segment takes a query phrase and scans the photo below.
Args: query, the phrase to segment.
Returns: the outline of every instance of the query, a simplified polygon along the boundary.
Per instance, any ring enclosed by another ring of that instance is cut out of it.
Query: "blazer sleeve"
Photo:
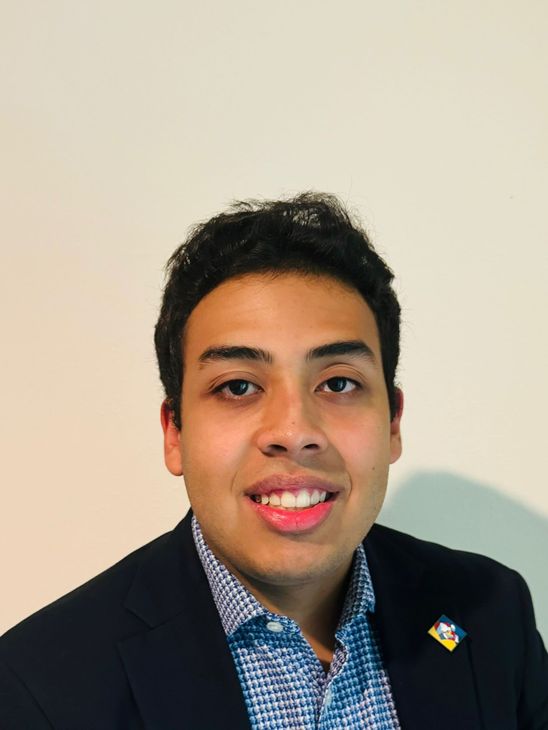
[[[521,692],[518,707],[518,726],[520,730],[548,730],[548,656],[541,637],[536,627],[534,612],[531,596],[526,583],[520,575],[516,573],[521,602],[522,618],[522,624],[524,632],[524,640],[523,653],[524,659]]]
[[[10,669],[5,663],[0,661],[0,730],[54,730],[54,726],[50,723],[31,694],[20,679]]]

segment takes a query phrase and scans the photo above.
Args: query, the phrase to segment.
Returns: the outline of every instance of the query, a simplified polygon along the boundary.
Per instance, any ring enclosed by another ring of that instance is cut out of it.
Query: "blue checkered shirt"
[[[199,556],[205,570],[235,664],[252,728],[258,730],[396,730],[400,728],[388,678],[381,659],[377,637],[368,616],[375,609],[375,598],[364,550],[362,544],[356,550],[348,589],[336,634],[336,647],[331,665],[327,674],[297,624],[287,617],[269,612],[210,551],[195,516],[192,521],[193,536]]]

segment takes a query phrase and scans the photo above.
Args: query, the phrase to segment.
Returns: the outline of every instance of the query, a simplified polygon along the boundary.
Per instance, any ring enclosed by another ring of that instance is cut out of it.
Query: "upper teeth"
[[[273,492],[269,494],[255,495],[253,497],[256,502],[260,502],[264,505],[267,505],[289,509],[304,509],[325,501],[328,492],[315,489],[311,491],[303,489],[296,492],[284,491],[280,494]]]

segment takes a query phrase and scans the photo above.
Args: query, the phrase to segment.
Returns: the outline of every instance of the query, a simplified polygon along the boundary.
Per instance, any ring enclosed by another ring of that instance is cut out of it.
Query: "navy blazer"
[[[108,570],[11,629],[0,640],[0,729],[8,730],[250,730],[245,704],[226,639],[192,538],[189,513],[175,529],[134,552]],[[548,730],[548,658],[536,628],[530,596],[524,580],[515,572],[485,557],[448,549],[375,524],[364,542],[377,600],[374,619],[402,730]],[[449,652],[426,633],[441,614],[446,614],[469,634],[453,653]]]

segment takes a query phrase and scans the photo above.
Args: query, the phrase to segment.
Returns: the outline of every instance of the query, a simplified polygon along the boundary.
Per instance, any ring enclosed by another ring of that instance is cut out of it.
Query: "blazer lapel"
[[[430,627],[444,614],[451,618],[466,631],[456,600],[451,591],[450,582],[443,574],[434,576],[402,549],[395,546],[393,540],[384,532],[385,528],[374,526],[364,543],[376,597],[376,608],[373,621],[379,636],[381,650],[390,680],[394,699],[402,727],[406,730],[430,728],[443,728],[447,730],[480,730],[483,726],[481,718],[471,654],[474,636],[466,636],[461,644],[452,653],[427,634]]]
[[[240,685],[223,629],[192,539],[189,514],[176,529],[170,533],[143,565],[136,577],[126,600],[126,607],[149,625],[143,632],[120,641],[119,650],[136,702],[147,730],[172,730],[176,727],[209,730],[226,727],[236,730],[250,730],[250,725]]]

